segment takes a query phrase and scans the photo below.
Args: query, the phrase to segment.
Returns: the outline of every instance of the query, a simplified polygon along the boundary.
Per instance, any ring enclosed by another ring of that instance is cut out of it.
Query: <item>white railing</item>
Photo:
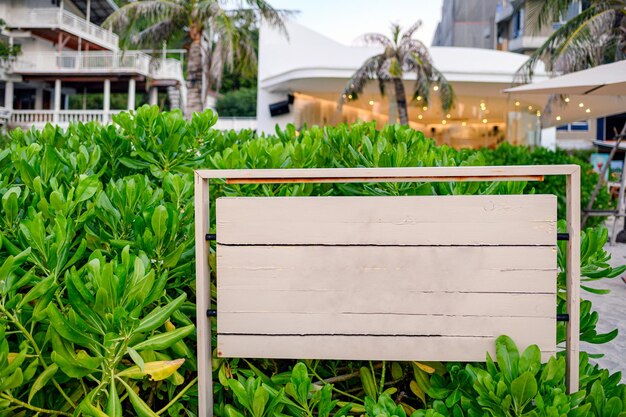
[[[174,59],[158,59],[154,60],[148,55],[142,52],[134,51],[117,51],[113,52],[97,51],[80,52],[76,51],[65,51],[61,52],[44,52],[38,53],[26,52],[19,56],[12,66],[12,71],[16,73],[44,73],[48,74],[61,73],[135,73],[158,79],[170,79],[182,82],[183,78],[181,63]]]
[[[257,127],[257,119],[253,117],[219,117],[216,124],[213,128],[220,130],[235,130],[237,131],[245,129],[250,129],[255,130]]]
[[[76,122],[81,122],[85,123],[93,121],[103,123],[110,123],[112,120],[111,116],[119,113],[122,110],[109,110],[106,114],[104,110],[61,110],[57,113],[53,110],[12,110],[9,120],[9,125],[13,126],[28,127],[32,126],[41,127],[48,123],[57,124],[65,127],[71,123]]]
[[[118,49],[119,39],[117,35],[65,10],[58,8],[34,8],[32,9],[20,9],[11,11],[6,20],[9,27],[16,27],[25,29],[34,28],[57,28],[95,43],[105,48],[114,50]]]
[[[163,59],[157,58],[152,60],[150,71],[150,77],[157,79],[174,79],[180,81],[182,84],[184,81],[182,66],[181,62],[175,59],[169,58]]]

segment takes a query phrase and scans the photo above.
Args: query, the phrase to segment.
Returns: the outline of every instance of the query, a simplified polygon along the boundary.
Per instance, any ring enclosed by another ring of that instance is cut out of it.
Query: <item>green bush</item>
[[[219,115],[225,117],[254,117],[256,114],[257,92],[257,88],[243,88],[225,93],[218,98],[216,104],[216,110]]]
[[[186,122],[180,112],[160,113],[156,107],[142,107],[135,113],[121,113],[115,120],[117,125],[77,124],[64,131],[49,125],[42,130],[14,131],[0,153],[0,416],[38,415],[196,415],[197,403],[194,318],[195,280],[192,171],[196,168],[277,168],[482,165],[503,160],[528,164],[527,153],[547,161],[571,163],[572,159],[561,154],[510,147],[492,151],[462,152],[436,145],[420,133],[403,126],[389,126],[379,131],[370,123],[297,131],[291,126],[275,135],[258,137],[251,131],[221,132],[211,129],[217,117],[208,111]],[[584,393],[571,396],[564,395],[561,357],[538,367],[535,355],[529,352],[537,393],[520,395],[513,384],[525,371],[508,380],[509,371],[493,364],[377,363],[326,361],[289,361],[214,359],[215,413],[220,417],[318,416],[325,417],[359,413],[373,415],[449,414],[458,417],[529,415],[585,417],[587,412],[604,417],[620,416],[616,398],[625,398],[619,375],[588,365],[583,354],[581,371]],[[318,185],[228,185],[217,181],[212,188],[212,198],[224,195],[434,195],[538,192],[542,187],[561,196],[558,184],[484,183]],[[584,282],[620,275],[625,268],[610,268],[604,247],[606,230],[589,228],[582,236],[581,264]],[[596,334],[597,314],[585,300],[581,307],[581,339],[599,344],[612,339],[617,333]],[[564,311],[563,247],[559,246],[558,309]],[[564,340],[564,326],[558,325],[558,340]]]

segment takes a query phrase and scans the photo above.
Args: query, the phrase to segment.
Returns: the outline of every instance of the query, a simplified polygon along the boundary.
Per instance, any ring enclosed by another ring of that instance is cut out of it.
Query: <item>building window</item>
[[[588,132],[589,130],[589,122],[587,121],[577,121],[579,122],[574,122],[569,124],[563,125],[557,127],[557,131],[576,132]]]
[[[519,9],[521,10],[516,11],[514,15],[513,16],[513,39],[517,39],[523,35],[523,28],[524,22],[523,9]]]

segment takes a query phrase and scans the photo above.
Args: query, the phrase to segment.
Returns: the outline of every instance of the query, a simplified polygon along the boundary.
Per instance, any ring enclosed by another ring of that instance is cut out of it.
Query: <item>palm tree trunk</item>
[[[197,28],[191,27],[190,32],[191,42],[187,56],[187,97],[185,111],[185,116],[190,120],[194,112],[201,112],[203,108],[202,97],[202,57],[201,34]]]
[[[394,83],[399,121],[401,125],[408,125],[408,116],[406,96],[405,89],[401,78],[393,78]]]

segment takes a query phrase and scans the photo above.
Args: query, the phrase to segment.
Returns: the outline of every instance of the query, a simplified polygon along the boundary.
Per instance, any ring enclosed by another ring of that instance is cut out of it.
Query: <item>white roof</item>
[[[265,88],[271,88],[289,80],[309,78],[333,78],[348,79],[353,73],[366,59],[379,52],[379,48],[344,45],[294,22],[287,22],[289,38],[263,25],[260,36],[260,53],[259,80]],[[449,81],[498,83],[511,84],[515,73],[529,58],[525,55],[502,51],[472,48],[450,47],[431,47],[430,50],[435,66],[442,71]],[[536,79],[545,79],[547,76],[541,67],[536,72]],[[414,78],[413,74],[407,74],[406,79]]]

